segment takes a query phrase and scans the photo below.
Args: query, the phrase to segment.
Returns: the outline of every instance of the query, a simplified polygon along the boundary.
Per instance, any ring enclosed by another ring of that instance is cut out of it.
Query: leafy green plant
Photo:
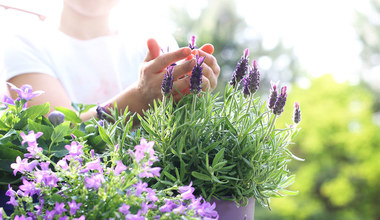
[[[280,197],[297,193],[285,189],[294,182],[294,177],[286,167],[291,158],[301,160],[292,154],[287,148],[298,131],[297,124],[300,119],[299,103],[294,111],[298,113],[295,124],[286,128],[276,128],[275,122],[282,112],[286,99],[286,86],[281,88],[281,93],[277,96],[277,84],[272,85],[271,95],[268,103],[259,97],[253,97],[258,87],[259,74],[255,60],[252,68],[248,67],[247,50],[239,63],[230,84],[226,86],[224,96],[214,95],[208,91],[204,92],[195,91],[184,97],[176,104],[170,96],[165,95],[163,100],[155,102],[151,109],[144,112],[144,116],[139,116],[141,125],[135,137],[139,139],[139,135],[155,141],[159,159],[158,166],[162,167],[162,174],[153,187],[159,189],[174,185],[185,185],[192,182],[196,192],[209,200],[213,198],[227,200],[234,200],[239,204],[245,205],[248,198],[254,197],[262,206],[269,206],[269,197]],[[243,85],[242,92],[239,88],[240,79]],[[243,79],[246,71],[250,73]]]

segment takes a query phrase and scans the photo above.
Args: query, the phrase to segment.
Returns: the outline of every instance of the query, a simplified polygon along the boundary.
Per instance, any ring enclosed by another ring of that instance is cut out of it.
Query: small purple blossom
[[[164,205],[159,208],[159,211],[163,213],[170,212],[175,208],[177,207],[177,203],[176,205],[172,200],[166,199],[166,201]]]
[[[24,157],[27,158],[39,158],[38,154],[42,153],[43,151],[43,149],[42,148],[37,146],[38,145],[33,145],[28,147],[27,146],[27,150],[29,153],[24,154]]]
[[[140,178],[151,178],[155,176],[159,177],[160,176],[160,172],[161,168],[159,167],[154,167],[152,168],[148,166],[144,166],[146,165],[144,164],[143,170],[139,175]]]
[[[168,96],[171,92],[172,91],[174,78],[173,73],[174,68],[173,66],[169,66],[167,69],[166,73],[162,82],[161,89],[163,95]]]
[[[147,192],[146,197],[148,201],[150,201],[155,202],[159,200],[159,199],[156,195],[156,193],[153,189],[149,188],[147,188]]]
[[[217,218],[219,217],[217,211],[215,209],[216,205],[214,202],[212,206],[210,203],[203,200],[203,202],[201,206],[197,209],[197,213],[202,217],[209,218]]]
[[[107,107],[97,106],[96,110],[97,114],[97,118],[101,120],[104,119],[106,119],[106,114],[108,114],[106,108]]]
[[[70,210],[70,215],[75,215],[77,211],[78,210],[79,210],[81,205],[83,204],[81,203],[76,203],[75,199],[74,201],[73,199],[72,202],[68,202],[68,203]]]
[[[231,85],[235,88],[237,87],[238,83],[242,80],[246,73],[248,69],[249,63],[248,54],[249,56],[249,50],[248,48],[244,50],[244,54],[238,62],[235,68],[230,84]]]
[[[103,174],[92,174],[91,177],[85,177],[84,181],[85,183],[86,188],[88,189],[92,188],[97,190],[98,189],[100,188],[105,181]]]
[[[85,216],[83,215],[78,218],[73,218],[73,220],[85,220]]]
[[[199,57],[199,55],[196,55],[196,64],[193,68],[192,73],[190,79],[190,91],[195,94],[199,93],[201,89],[202,79],[203,73],[203,69],[202,65],[205,59],[205,57],[203,56]]]
[[[14,85],[10,83],[7,84],[10,85],[11,89],[12,90],[16,91],[18,94],[19,98],[27,101],[31,100],[31,99],[44,93],[43,91],[37,91],[33,92],[32,86],[25,84],[23,85],[19,88]]]
[[[90,170],[97,170],[101,173],[103,172],[103,168],[101,167],[101,163],[100,158],[97,158],[96,160],[89,162],[86,164],[86,168]]]
[[[19,133],[21,134],[20,135],[22,139],[21,145],[22,144],[23,146],[25,142],[28,143],[28,146],[36,146],[37,144],[37,138],[38,138],[44,134],[42,132],[38,132],[35,134],[33,130],[29,132],[27,136],[24,132]]]
[[[134,154],[135,158],[138,163],[144,158],[146,153],[149,155],[149,160],[154,161],[158,160],[157,159],[157,157],[153,154],[155,153],[153,148],[154,144],[154,141],[147,142],[146,139],[142,138],[140,141],[140,145],[136,145]]]
[[[65,158],[62,159],[57,162],[57,165],[61,167],[63,170],[67,170],[69,167]]]
[[[182,214],[186,211],[186,207],[181,204],[181,205],[176,208],[175,208],[171,211],[176,214]]]
[[[6,196],[10,197],[10,200],[5,204],[9,204],[14,206],[14,207],[18,206],[18,203],[16,199],[15,200],[16,192],[9,186],[11,185],[8,185],[8,189],[5,194]]]
[[[82,147],[84,147],[77,142],[73,141],[72,143],[71,141],[71,145],[66,145],[65,148],[69,151],[69,155],[74,156],[78,156],[83,154]]]
[[[268,102],[268,107],[269,109],[273,109],[275,105],[277,98],[278,94],[277,89],[278,82],[276,83],[275,83],[271,81],[271,87],[270,94]]]
[[[281,93],[278,97],[276,101],[275,105],[273,109],[273,113],[276,115],[280,115],[283,111],[283,109],[285,105],[287,96],[286,92],[287,88],[288,87],[284,86],[281,89]]]
[[[30,217],[26,217],[23,215],[20,216],[16,215],[14,219],[15,220],[32,220],[32,218]]]
[[[125,215],[129,214],[131,212],[129,210],[130,206],[125,204],[124,202],[120,208],[119,207],[119,212],[120,212]]]
[[[253,62],[253,67],[252,69],[249,65],[249,72],[247,76],[243,79],[243,88],[242,90],[244,95],[247,96],[252,95],[258,90],[260,81],[260,73],[258,70],[257,66],[257,62],[255,59]]]
[[[197,49],[196,42],[196,38],[194,35],[191,37],[191,41],[189,43],[189,48],[192,50]]]
[[[19,187],[21,191],[22,189],[24,196],[33,196],[35,194],[39,193],[39,192],[38,188],[37,190],[35,184],[32,182],[30,182],[25,179],[23,179],[23,185],[19,186]]]
[[[141,216],[141,210],[140,210],[135,214],[129,214],[125,216],[125,219],[128,220],[145,220],[145,217]]]
[[[181,195],[183,199],[187,200],[192,199],[196,198],[195,197],[193,194],[194,190],[196,190],[192,187],[192,182],[187,186],[183,186],[179,187],[179,189],[178,190]]]
[[[46,210],[46,214],[44,218],[46,220],[53,220],[56,214],[55,210],[54,209],[52,210]]]
[[[136,184],[134,186],[136,190],[135,193],[136,196],[139,196],[143,193],[141,192],[146,192],[147,190],[147,188],[148,184],[144,182],[142,182],[141,180]]]
[[[17,172],[19,172],[23,174],[24,172],[29,171],[29,172],[33,169],[30,169],[28,161],[25,158],[21,160],[21,158],[19,155],[16,159],[16,163],[12,163],[11,166],[11,167],[14,171],[13,172],[16,177]]]
[[[296,124],[300,123],[301,119],[301,114],[300,107],[298,102],[295,102],[294,106],[293,119],[294,124]]]
[[[56,202],[55,205],[54,211],[55,210],[57,215],[61,215],[63,213],[67,211],[64,207],[65,205],[64,203],[60,203]]]
[[[128,168],[121,162],[123,161],[119,160],[115,163],[117,163],[115,168],[114,171],[114,175],[118,176],[118,175],[122,174],[120,173],[124,171]]]
[[[58,111],[55,111],[51,112],[48,116],[49,121],[55,126],[59,125],[60,124],[64,121],[65,117],[65,116],[62,112]]]
[[[2,102],[8,107],[8,105],[15,105],[15,103],[13,99],[6,95],[4,95],[3,98]]]

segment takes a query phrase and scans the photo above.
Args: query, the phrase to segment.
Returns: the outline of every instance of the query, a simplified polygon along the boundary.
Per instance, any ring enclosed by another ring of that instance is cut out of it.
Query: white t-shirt
[[[145,57],[147,52],[146,40],[150,37],[158,38],[159,45],[163,48],[168,48],[175,49],[179,47],[171,35],[163,36],[142,36],[135,31],[131,34],[120,33],[112,36],[104,36],[89,40],[79,40],[71,37],[58,30],[41,27],[41,31],[37,30],[30,32],[19,34],[15,34],[7,43],[4,52],[4,68],[6,80],[18,75],[25,73],[41,73],[50,75],[57,78],[63,85],[72,101],[76,103],[91,104],[99,104],[106,101],[120,92],[133,83],[138,80],[139,68]]]

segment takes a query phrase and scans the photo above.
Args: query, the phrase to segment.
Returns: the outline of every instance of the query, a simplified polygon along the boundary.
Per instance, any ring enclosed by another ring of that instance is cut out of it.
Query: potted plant
[[[184,97],[176,104],[170,95],[172,67],[168,68],[167,74],[162,85],[164,96],[163,100],[155,102],[151,109],[144,112],[144,116],[139,116],[141,126],[136,133],[135,139],[142,136],[155,141],[159,160],[156,165],[162,168],[161,176],[152,188],[161,189],[175,185],[193,185],[196,195],[201,195],[208,200],[222,201],[234,201],[234,207],[250,205],[248,219],[253,219],[254,199],[264,206],[270,208],[269,199],[273,197],[280,197],[297,193],[285,189],[294,182],[294,177],[287,168],[288,162],[292,159],[303,160],[293,155],[287,148],[298,131],[297,125],[300,121],[299,103],[295,104],[294,125],[284,128],[277,128],[275,124],[276,120],[281,114],[286,101],[287,93],[284,85],[279,92],[277,83],[273,83],[268,101],[254,96],[259,87],[259,80],[260,76],[256,60],[249,66],[248,48],[239,61],[231,81],[226,87],[223,96],[215,95],[208,91],[204,92],[200,90],[201,84],[203,57],[197,57],[197,63],[192,72],[190,89],[192,93]],[[232,217],[239,219],[246,217],[246,213],[237,214],[233,213]],[[217,204],[217,210],[222,211],[227,208]],[[224,214],[220,213],[220,218],[223,219]],[[225,214],[225,219],[230,218]]]

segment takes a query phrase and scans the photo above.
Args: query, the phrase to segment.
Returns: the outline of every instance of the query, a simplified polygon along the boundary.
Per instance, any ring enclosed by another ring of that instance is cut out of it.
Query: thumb
[[[156,58],[160,55],[160,47],[155,39],[151,38],[147,41],[148,52],[145,59],[146,62],[152,60]]]

